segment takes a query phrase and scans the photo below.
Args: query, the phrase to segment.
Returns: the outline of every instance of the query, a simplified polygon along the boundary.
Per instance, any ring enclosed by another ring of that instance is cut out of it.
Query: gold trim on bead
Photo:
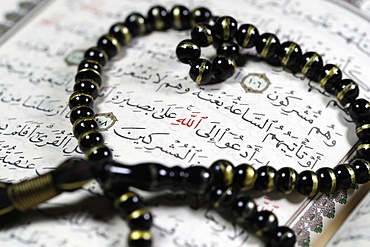
[[[317,174],[311,171],[310,170],[312,181],[313,183],[311,193],[307,196],[310,197],[311,197],[317,194],[319,181],[318,180]]]
[[[99,145],[95,146],[90,148],[85,154],[85,159],[88,160],[89,160],[90,155],[96,150],[100,149],[101,148],[106,148],[108,147],[102,144]]]
[[[221,169],[224,176],[224,186],[228,186],[232,184],[233,180],[233,172],[234,168],[231,163],[230,163],[226,161],[224,162],[220,162],[220,169]]]
[[[355,150],[358,151],[361,149],[370,149],[370,144],[365,144],[367,143],[358,145],[357,149]]]
[[[203,78],[203,72],[205,71],[205,67],[207,63],[207,61],[205,60],[203,60],[199,68],[199,73],[197,77],[196,78],[196,82],[199,86]]]
[[[270,35],[267,40],[265,46],[264,45],[263,49],[261,53],[261,56],[265,58],[267,55],[269,51],[270,47],[272,43],[272,39],[271,35]]]
[[[246,48],[250,40],[252,33],[255,29],[255,27],[253,26],[249,26],[247,31],[247,35],[244,37],[242,46],[245,48]]]
[[[90,117],[84,117],[77,119],[73,124],[73,133],[78,124],[84,121],[91,120],[95,121],[96,122],[94,118]]]
[[[74,93],[70,96],[69,101],[70,101],[75,98],[77,97],[84,96],[91,98],[92,101],[94,101],[94,99],[90,94],[79,92],[75,92],[77,93]],[[83,106],[82,104],[81,106]]]
[[[245,170],[245,178],[243,183],[243,187],[242,190],[249,190],[249,189],[253,188],[257,178],[257,174],[255,169],[252,166],[248,165],[247,166]]]
[[[274,177],[276,176],[272,176],[273,172],[270,171],[272,171],[271,167],[267,167],[268,181],[267,186],[268,187],[261,192],[266,193],[273,191],[275,187],[275,182]]]
[[[314,53],[310,58],[309,60],[304,66],[301,71],[302,73],[302,74],[306,75],[308,71],[311,67],[312,65],[319,56],[317,53]]]
[[[286,66],[290,59],[290,57],[297,45],[295,43],[291,43],[289,47],[288,46],[288,50],[285,55],[282,59],[282,65],[285,66]]]
[[[230,187],[226,189],[218,199],[214,202],[213,206],[216,208],[218,208],[227,195],[227,192],[231,191],[231,188]]]
[[[356,134],[358,134],[364,130],[366,130],[370,128],[370,124],[365,124],[357,128],[356,129]]]
[[[106,34],[105,37],[112,42],[113,45],[115,46],[117,53],[120,53],[121,49],[121,45],[119,43],[117,38],[110,34]]]
[[[127,192],[123,194],[119,197],[115,199],[113,204],[114,206],[114,208],[119,209],[120,204],[125,202],[130,198],[137,196],[137,194],[133,192],[129,191],[130,192]]]
[[[329,71],[327,75],[323,78],[320,81],[320,83],[321,87],[325,87],[325,86],[327,82],[339,69],[337,66],[333,66]]]
[[[141,239],[148,240],[148,241],[152,239],[152,235],[151,232],[150,232],[146,230],[136,230],[132,231],[129,235],[129,241],[136,241]]]
[[[336,189],[337,185],[337,181],[336,176],[333,170],[329,169],[328,170],[329,174],[331,178],[332,184],[331,183],[331,188],[329,192],[329,193],[333,193]]]
[[[229,40],[230,36],[230,18],[226,17],[222,20],[222,22],[221,23],[223,31],[223,40]]]
[[[336,95],[336,97],[340,102],[344,97],[350,90],[354,89],[355,85],[352,81],[350,84],[349,82],[349,84],[345,86],[345,88]]]
[[[128,221],[132,221],[130,220],[136,219],[148,213],[150,214],[150,212],[148,210],[144,209],[138,209],[136,210],[135,210],[128,215],[127,220]]]
[[[180,14],[181,12],[179,7],[175,7],[172,12],[173,14],[173,24],[176,30],[177,29],[182,29],[181,15]]]
[[[293,169],[289,169],[289,173],[290,173],[289,175],[291,179],[292,177],[291,181],[288,181],[292,183],[288,185],[291,187],[289,190],[285,191],[285,194],[289,194],[293,192],[294,191],[297,179],[297,176],[296,171],[295,173]]]
[[[89,130],[81,134],[78,139],[78,144],[80,147],[80,144],[83,138],[89,134],[94,133],[100,133],[99,131],[92,129],[90,130]]]
[[[96,74],[101,78],[101,73],[98,71],[94,69],[90,68],[84,68],[79,70],[78,70],[77,74],[80,73],[88,71],[91,71],[95,73]],[[84,79],[91,79],[89,78],[81,78]]]
[[[124,38],[123,42],[125,45],[129,43],[130,42],[132,37],[130,32],[128,28],[124,25],[120,23],[115,24],[118,26],[120,31]]]
[[[354,188],[354,187],[356,184],[356,177],[355,172],[351,166],[347,164],[344,164],[344,165],[349,173],[350,175],[351,183],[350,188]]]

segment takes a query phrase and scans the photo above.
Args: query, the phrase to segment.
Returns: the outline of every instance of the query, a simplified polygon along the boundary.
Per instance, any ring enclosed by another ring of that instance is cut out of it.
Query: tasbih
[[[99,182],[106,196],[111,199],[120,216],[128,221],[130,231],[127,242],[130,247],[148,247],[152,245],[152,236],[150,231],[153,221],[151,213],[147,210],[138,194],[128,189],[132,187],[147,191],[181,191],[190,195],[206,195],[211,206],[231,215],[234,221],[245,228],[266,239],[267,246],[294,246],[296,239],[295,233],[287,226],[278,226],[278,219],[272,212],[264,210],[258,211],[255,202],[242,192],[253,189],[266,193],[276,190],[284,194],[290,194],[295,190],[306,197],[312,197],[319,193],[332,193],[338,190],[346,190],[368,182],[370,177],[370,104],[367,100],[359,98],[359,87],[352,79],[342,79],[342,72],[338,66],[331,64],[324,65],[320,54],[311,51],[303,53],[299,45],[291,41],[281,43],[276,35],[269,33],[260,34],[257,28],[249,23],[238,26],[237,20],[229,16],[215,17],[207,8],[201,7],[190,11],[184,6],[176,5],[169,12],[161,6],[153,6],[146,17],[138,13],[131,13],[124,22],[112,25],[108,33],[100,37],[95,47],[90,48],[85,52],[83,61],[79,64],[72,95],[69,100],[70,120],[73,125],[73,134],[78,140],[79,149],[85,153],[85,159],[73,158],[66,160],[56,170],[27,181],[16,184],[0,183],[0,216],[6,218],[17,212],[23,212],[65,191],[74,191],[93,178]],[[200,85],[227,80],[234,74],[240,49],[255,48],[260,57],[271,64],[282,66],[293,73],[301,73],[310,80],[318,83],[330,94],[334,95],[356,124],[356,133],[360,141],[354,158],[347,164],[340,164],[333,168],[323,167],[314,172],[307,170],[299,173],[288,166],[277,170],[270,166],[262,166],[257,169],[247,163],[236,166],[226,160],[215,161],[210,167],[194,166],[183,168],[178,166],[170,167],[155,163],[145,163],[134,165],[121,164],[113,160],[112,152],[105,144],[94,116],[93,104],[98,95],[102,80],[102,69],[108,61],[119,53],[122,46],[127,45],[133,37],[147,34],[154,30],[165,31],[171,28],[178,30],[186,30],[192,28],[191,38],[181,41],[176,48],[176,55],[181,62],[190,65],[190,78]],[[217,48],[217,55],[211,62],[201,57],[201,47],[206,47],[212,45]]]

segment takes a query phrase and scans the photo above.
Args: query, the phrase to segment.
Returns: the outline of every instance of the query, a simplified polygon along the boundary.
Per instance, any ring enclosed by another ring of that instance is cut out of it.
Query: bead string
[[[129,246],[151,246],[152,238],[149,230],[152,223],[152,216],[148,211],[143,209],[141,201],[137,195],[126,188],[131,187],[152,191],[168,189],[173,190],[182,190],[190,194],[210,195],[209,200],[214,207],[228,209],[236,222],[245,227],[249,226],[257,235],[267,237],[267,246],[293,246],[295,242],[295,233],[287,227],[278,227],[277,218],[273,213],[266,211],[257,212],[255,204],[251,198],[238,195],[240,190],[257,189],[265,193],[276,189],[288,195],[295,189],[303,195],[312,197],[319,192],[331,193],[336,190],[353,188],[356,183],[367,183],[370,178],[370,167],[368,162],[370,155],[370,123],[370,104],[364,99],[357,99],[359,92],[358,84],[349,79],[342,80],[342,72],[336,65],[328,64],[324,66],[321,56],[315,52],[307,52],[303,54],[298,44],[288,41],[281,44],[276,35],[269,33],[259,34],[257,28],[250,24],[243,24],[238,29],[236,20],[229,16],[215,18],[207,8],[198,8],[191,12],[183,6],[177,5],[168,12],[162,6],[155,6],[150,9],[146,18],[138,13],[131,13],[123,23],[116,23],[110,28],[109,33],[102,36],[98,41],[96,46],[87,50],[83,60],[78,67],[73,92],[69,99],[70,115],[74,135],[78,140],[79,146],[93,166],[95,176],[107,194],[114,198],[115,204],[122,217],[128,219],[131,231],[128,240]],[[333,168],[321,168],[315,172],[311,171],[304,171],[298,174],[294,169],[288,167],[277,170],[269,166],[262,166],[256,170],[248,164],[242,164],[236,167],[226,160],[215,161],[209,168],[198,166],[186,168],[174,167],[168,168],[162,165],[153,163],[128,166],[114,162],[110,150],[104,143],[103,137],[98,130],[98,125],[94,118],[93,104],[102,82],[101,73],[106,62],[120,52],[121,46],[127,45],[133,37],[146,34],[154,30],[164,31],[172,27],[177,30],[187,30],[193,25],[190,39],[181,41],[175,50],[180,61],[190,65],[190,77],[200,85],[209,83],[215,78],[221,82],[232,76],[235,70],[240,47],[249,48],[255,47],[259,55],[269,63],[281,65],[294,73],[300,72],[313,81],[318,82],[329,93],[335,95],[337,99],[346,109],[357,125],[356,132],[362,143],[357,149],[355,158],[349,164],[341,164]],[[217,55],[213,62],[200,58],[200,47],[217,45]],[[120,173],[113,167],[125,167],[130,174]]]

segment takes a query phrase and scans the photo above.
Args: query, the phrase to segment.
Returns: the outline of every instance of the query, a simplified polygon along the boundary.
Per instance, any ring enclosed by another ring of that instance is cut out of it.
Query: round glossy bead
[[[92,96],[91,95],[79,92],[76,92],[72,94],[69,99],[69,108],[71,109],[77,106],[84,106],[93,107],[94,100]]]
[[[107,146],[103,145],[99,145],[91,148],[86,152],[85,158],[92,163],[93,166],[101,166],[105,164],[107,162],[109,162],[113,160],[113,156],[111,151]],[[99,167],[95,168],[99,170]]]
[[[95,115],[95,114],[92,108],[88,106],[84,105],[79,105],[77,106],[72,108],[70,114],[70,121],[72,124],[78,119],[84,117],[89,117],[93,118]]]
[[[353,169],[355,173],[356,177],[356,182],[360,184],[363,184],[369,182],[370,178],[370,165],[368,161],[360,158],[357,158],[352,161],[351,161],[350,165]]]
[[[80,135],[78,141],[79,147],[82,152],[85,152],[92,147],[95,146],[99,145],[104,144],[104,140],[102,134],[99,132],[95,130],[91,130],[86,132],[85,132]]]
[[[356,125],[356,133],[359,139],[365,138],[370,139],[370,120],[360,120]]]
[[[94,60],[85,59],[81,61],[78,67],[78,71],[79,71],[83,69],[91,69],[96,70],[100,75],[102,71],[102,67],[100,63],[95,60]]]
[[[229,57],[236,61],[239,57],[239,47],[236,43],[232,42],[223,42],[217,49],[217,55],[227,57]]]
[[[234,59],[228,57],[220,56],[216,56],[213,61],[212,64],[213,75],[217,78],[222,81],[227,79],[231,77],[235,72],[236,68],[236,64]]]
[[[184,189],[184,185],[186,180],[186,176],[188,176],[188,175],[184,170],[184,169],[178,166],[173,166],[175,167],[171,167],[168,173],[169,179],[170,182],[172,186],[171,189],[175,191],[182,190]]]
[[[204,22],[205,23],[206,23],[211,19],[212,15],[212,14],[210,10],[204,7],[200,7],[195,9],[194,9],[191,14],[191,18],[193,25]]]
[[[282,43],[277,51],[277,56],[282,65],[294,73],[302,71],[301,70],[301,64],[300,62],[302,58],[302,51],[299,45],[294,42],[288,41],[283,43]]]
[[[206,47],[212,44],[213,42],[213,38],[211,28],[208,24],[202,23],[200,23],[195,25],[191,32],[191,38],[194,43],[201,47]]]
[[[128,224],[131,230],[139,229],[142,230],[149,230],[152,226],[153,222],[153,218],[151,214],[148,210],[144,209],[138,209],[136,210],[135,210],[130,213],[127,218]]]
[[[231,40],[235,37],[237,29],[237,21],[232,17],[228,16],[224,16],[219,18],[218,18],[213,28],[214,35],[218,38],[223,41],[227,41]]]
[[[208,60],[204,59],[197,59],[191,63],[191,67],[189,73],[190,76],[192,80],[196,82],[198,85],[202,85],[207,84],[211,81],[212,75],[212,65]]]
[[[240,26],[236,34],[236,40],[239,45],[244,48],[250,48],[254,46],[255,46],[257,40],[259,36],[259,32],[257,28],[254,26],[250,24],[244,24]]]
[[[338,188],[344,189],[348,189],[353,188],[356,184],[356,176],[354,171],[352,167],[346,164],[340,164],[333,168],[336,175],[338,183],[337,181],[337,184]]]
[[[329,168],[321,168],[316,171],[320,186],[319,189],[320,192],[327,193],[332,193],[336,190],[337,186],[337,178],[333,169]]]
[[[128,27],[122,23],[116,23],[112,25],[109,31],[109,34],[115,37],[121,46],[127,45],[131,40],[132,37],[130,31]]]
[[[151,247],[152,245],[152,235],[149,231],[145,230],[134,230],[129,234],[128,239],[128,246],[131,247]]]
[[[200,59],[199,58],[201,54],[201,48],[192,41],[192,40],[187,39],[182,41],[177,45],[176,49],[176,53],[177,57],[182,63],[189,64],[198,59]]]
[[[306,52],[306,53],[302,55],[302,60],[301,64],[302,68],[301,73],[307,77],[309,79],[316,82],[318,81],[318,75],[322,69],[323,67],[323,61],[320,55],[315,52]]]
[[[246,164],[241,164],[236,167],[234,173],[233,185],[242,190],[248,190],[253,188],[255,184],[257,177],[257,173],[255,169],[250,165]]]
[[[73,133],[76,138],[77,138],[82,134],[90,130],[96,130],[98,129],[98,125],[94,118],[86,117],[85,118],[81,118],[75,121],[73,125]]]
[[[341,105],[345,105],[354,101],[359,95],[359,86],[353,80],[349,79],[344,79],[340,81],[334,86],[334,94]]]
[[[108,56],[108,58],[111,58],[118,54],[120,51],[121,47],[118,41],[113,35],[107,34],[99,38],[97,45],[98,48],[103,50]]]
[[[101,74],[97,71],[93,69],[87,68],[86,69],[82,69],[78,71],[75,77],[75,82],[77,82],[80,80],[89,79],[94,81],[100,86],[102,81]]]
[[[257,207],[254,201],[249,197],[237,197],[233,202],[231,208],[231,213],[236,222],[237,223],[243,226],[245,226],[249,225],[251,221],[255,216],[257,212]]]
[[[366,137],[360,139],[360,144],[357,146],[356,151],[357,157],[364,158],[368,160],[369,158],[370,160],[370,138]]]
[[[135,37],[139,35],[143,35],[149,32],[150,32],[150,25],[148,21],[144,18],[144,16],[138,13],[133,13],[129,15],[128,15],[125,21],[125,24],[126,26],[129,30],[133,37]]]
[[[356,99],[356,100],[352,102],[348,108],[348,112],[351,117],[356,123],[362,120],[370,120],[370,106],[369,102],[365,99],[359,98],[361,99]]]
[[[210,199],[212,203],[215,208],[228,208],[233,202],[237,194],[237,191],[232,187],[227,188],[221,187],[215,187],[210,193]]]
[[[125,219],[134,211],[139,209],[143,207],[143,204],[140,198],[136,193],[129,191],[124,193],[118,197],[114,200],[114,206],[118,211],[119,215],[124,219]]]
[[[185,171],[186,175],[185,179],[185,183],[184,190],[189,193],[192,194],[203,194],[209,189],[210,185],[212,185],[213,181],[213,177],[208,169],[204,167],[200,166],[191,166],[193,167],[186,168]]]
[[[171,11],[172,19],[172,25],[175,30],[181,30],[190,29],[191,27],[191,15],[189,10],[185,7],[181,5],[177,5],[173,7]]]
[[[147,18],[151,26],[154,30],[161,31],[168,30],[171,26],[171,17],[170,15],[164,7],[160,6],[155,6],[151,8],[150,9],[148,12]]]
[[[95,81],[87,79],[83,79],[81,80],[77,80],[79,81],[75,83],[73,89],[74,92],[80,92],[85,93],[90,95],[95,99],[96,99],[99,93],[99,86]]]
[[[326,64],[321,71],[319,75],[319,80],[321,87],[322,87],[328,92],[331,94],[334,94],[336,85],[342,78],[342,73],[339,67],[335,65],[331,64]]]
[[[103,66],[105,65],[108,60],[108,56],[107,55],[103,50],[99,49],[96,47],[92,47],[87,50],[84,55],[84,58],[88,60],[92,60],[96,61]]]
[[[251,225],[251,230],[254,231],[257,236],[270,236],[273,231],[277,229],[278,225],[278,221],[274,213],[264,210],[263,211],[257,212],[252,220]]]
[[[318,178],[316,173],[312,171],[307,170],[300,173],[299,173],[298,177],[297,188],[296,186],[298,192],[303,195],[309,197],[311,197],[317,194],[318,193],[319,183]]]
[[[218,160],[214,162],[213,162],[209,169],[212,174],[214,178],[214,185],[224,187],[228,187],[232,184],[233,180],[234,171],[234,167],[232,163],[226,160]]]
[[[276,176],[276,182],[275,180],[277,190],[285,194],[289,194],[293,192],[296,186],[297,181],[298,179],[298,175],[296,171],[292,168],[288,167],[285,167],[278,170]]]
[[[275,179],[277,172],[273,167],[269,166],[262,166],[257,169],[257,177],[255,185],[255,188],[260,191],[264,193],[267,193],[272,191],[276,189]]]
[[[259,36],[256,40],[256,44],[255,44],[257,52],[261,55],[262,58],[270,59],[274,57],[280,45],[280,42],[276,35],[275,35],[271,33],[264,33]]]
[[[266,247],[294,247],[296,242],[296,236],[293,230],[289,228],[284,226],[279,226],[281,227],[278,227],[273,231],[271,233],[268,240]]]

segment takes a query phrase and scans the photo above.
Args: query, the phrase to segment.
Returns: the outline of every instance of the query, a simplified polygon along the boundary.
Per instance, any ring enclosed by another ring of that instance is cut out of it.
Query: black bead
[[[77,138],[82,134],[90,130],[96,130],[98,129],[98,125],[94,118],[86,117],[85,118],[81,118],[75,121],[73,125],[73,133],[76,138]]]
[[[222,187],[227,187],[231,185],[233,181],[234,167],[232,163],[226,160],[216,160],[218,161],[213,162],[209,169],[212,174],[214,178],[214,185]]]
[[[143,35],[150,32],[150,25],[147,19],[144,18],[144,16],[138,13],[133,13],[129,15],[128,15],[125,21],[125,24],[129,30],[133,37],[135,37],[139,35]]]
[[[235,60],[229,57],[220,56],[216,56],[213,61],[212,63],[212,67],[213,75],[218,79],[222,81],[223,81],[229,78],[234,74],[236,69],[236,65]]]
[[[124,193],[118,197],[114,200],[114,205],[116,209],[117,209],[120,216],[124,219],[126,219],[130,213],[131,214],[134,211],[139,209],[143,207],[143,204],[140,198],[136,193],[129,191]]]
[[[337,186],[337,178],[335,173],[333,169],[324,167],[317,170],[316,173],[320,184],[319,191],[325,193],[332,193],[336,190]]]
[[[219,18],[218,18],[213,28],[214,35],[218,38],[223,41],[227,41],[231,40],[235,37],[237,30],[237,22],[233,17],[229,16],[224,16]]]
[[[149,231],[145,230],[134,230],[129,234],[128,239],[128,246],[131,247],[151,247],[152,245],[152,235]]]
[[[164,7],[160,6],[153,6],[148,12],[148,18],[147,16],[148,21],[153,29],[159,31],[164,31],[169,29],[170,27],[171,29],[171,16]]]
[[[237,195],[237,190],[232,187],[227,188],[223,187],[214,187],[210,193],[210,200],[212,204],[215,208],[226,209],[230,207]]]
[[[82,69],[78,71],[75,77],[75,82],[77,82],[80,80],[89,79],[94,81],[100,86],[102,82],[101,74],[97,71],[93,69],[87,68],[86,69]]]
[[[240,26],[236,34],[236,40],[239,45],[244,48],[250,48],[254,46],[255,46],[257,40],[259,36],[259,32],[257,28],[254,26],[250,24],[244,24]]]
[[[189,10],[185,7],[181,5],[177,5],[173,7],[171,11],[172,21],[172,25],[175,30],[181,30],[190,29],[191,27],[191,15]]]
[[[354,101],[359,95],[359,86],[353,80],[349,79],[344,79],[340,81],[334,86],[334,94],[341,105],[345,105]]]
[[[293,230],[289,228],[284,226],[279,226],[281,227],[278,227],[270,234],[266,247],[294,247],[296,242],[296,236]]]
[[[352,102],[348,108],[348,112],[354,122],[356,122],[356,123],[362,120],[370,120],[370,106],[369,102],[365,99],[359,98],[361,99],[356,99],[356,100]]]
[[[370,139],[370,120],[360,120],[356,125],[356,133],[359,139],[366,138],[366,139]]]
[[[138,209],[136,210],[135,210],[130,213],[127,218],[128,224],[131,230],[139,229],[142,230],[149,230],[152,226],[153,222],[153,218],[151,214],[148,210],[144,209]]]
[[[84,58],[88,60],[92,60],[96,61],[103,66],[105,65],[108,60],[108,57],[106,53],[102,50],[96,47],[92,47],[87,50],[84,55]]]
[[[209,188],[213,183],[213,177],[209,170],[207,168],[200,166],[194,166],[187,168],[184,170],[186,174],[185,184],[184,189],[187,192],[191,194],[204,194]]]
[[[73,92],[79,92],[91,95],[94,99],[96,99],[99,93],[99,86],[95,81],[88,79],[82,79],[77,82],[76,82],[73,88]]]
[[[318,178],[316,173],[312,171],[307,170],[300,173],[299,173],[298,177],[297,188],[296,186],[298,192],[303,195],[308,197],[312,197],[318,193],[319,183]]]
[[[277,52],[277,56],[282,65],[294,73],[302,71],[301,70],[302,51],[299,45],[294,42],[288,41],[281,44]]]
[[[264,193],[267,193],[272,191],[276,189],[275,178],[275,177],[277,173],[276,169],[270,166],[262,166],[257,169],[257,177],[254,189],[255,188],[260,191]]]
[[[87,106],[91,108],[93,107],[94,100],[92,96],[88,94],[77,92],[76,92],[72,94],[69,99],[69,108],[71,109],[77,106]]]
[[[247,164],[241,164],[236,167],[234,173],[233,185],[242,190],[248,190],[253,188],[255,184],[257,177],[257,173],[255,169],[251,166]]]
[[[207,84],[211,81],[212,75],[212,65],[208,60],[204,59],[197,59],[191,63],[191,67],[189,73],[190,76],[192,80],[196,82],[198,85],[202,85]]]
[[[130,31],[128,27],[122,23],[116,23],[112,25],[109,31],[109,34],[115,37],[121,46],[127,45],[131,40],[131,35]]]
[[[370,178],[370,165],[368,161],[360,158],[357,158],[352,161],[351,161],[350,165],[353,169],[355,173],[356,177],[356,182],[360,184],[363,184],[369,182]]]
[[[85,132],[79,136],[78,142],[80,150],[84,152],[85,152],[89,149],[94,146],[100,145],[104,143],[104,141],[103,137],[101,133],[95,130],[91,130],[86,132]]]
[[[108,56],[108,58],[111,58],[118,54],[120,51],[121,47],[118,41],[113,35],[107,34],[100,37],[97,43],[97,46],[98,48],[103,50]]]
[[[217,49],[217,55],[227,57],[229,57],[236,61],[239,57],[239,47],[236,43],[232,42],[223,42]]]
[[[354,171],[352,167],[346,164],[340,164],[333,168],[336,175],[338,183],[337,181],[337,184],[338,188],[344,189],[348,189],[353,188],[356,184],[356,176]]]
[[[208,24],[202,23],[200,23],[195,25],[191,32],[191,38],[194,43],[201,47],[206,47],[212,44],[213,42],[213,38],[211,28]]]
[[[244,197],[239,197],[234,200],[231,207],[231,213],[236,222],[237,223],[244,227],[250,224],[251,221],[255,216],[257,212],[257,207],[254,201],[249,197],[246,197],[242,196]]]
[[[275,35],[271,33],[263,33],[265,34],[261,34],[256,40],[256,44],[255,44],[257,52],[261,55],[262,58],[270,59],[274,57],[280,45],[280,42],[276,35]]]
[[[95,115],[95,114],[92,108],[86,105],[79,105],[77,106],[72,108],[70,114],[70,121],[72,124],[78,119],[84,117],[89,117],[93,118]]]
[[[323,61],[320,55],[315,52],[306,52],[306,53],[302,55],[301,67],[302,67],[301,73],[307,77],[309,79],[316,82],[318,81],[318,76],[323,67]]]
[[[193,24],[193,25],[204,22],[205,23],[206,23],[211,19],[212,15],[211,11],[208,9],[204,7],[201,7],[194,9],[191,14],[191,20]]]
[[[339,67],[335,65],[331,64],[326,64],[322,69],[320,73],[319,74],[319,79],[318,77],[321,87],[322,87],[328,92],[331,94],[334,94],[336,85],[342,78],[342,73]]]
[[[276,230],[278,226],[278,220],[274,213],[264,210],[256,213],[251,223],[251,230],[254,231],[257,236],[270,236],[272,232]]]
[[[86,158],[92,165],[96,167],[95,169],[99,170],[100,169],[99,167],[103,166],[105,163],[110,162],[113,160],[113,156],[111,150],[107,147],[104,145],[99,145],[91,148],[86,152]]]
[[[184,186],[186,179],[187,174],[184,170],[184,169],[178,166],[174,166],[173,168],[172,166],[168,172],[169,181],[171,186],[171,189],[176,191],[178,190],[182,190]]]
[[[296,171],[292,168],[288,167],[286,167],[279,169],[277,172],[275,181],[277,190],[285,194],[289,194],[293,192],[296,186],[297,181],[298,179],[298,175]]]
[[[100,75],[102,72],[102,67],[100,63],[95,60],[94,60],[85,59],[81,61],[78,67],[78,71],[82,70],[83,69],[91,69],[96,70]]]
[[[199,58],[201,54],[201,48],[192,41],[192,40],[187,39],[182,41],[177,45],[176,49],[176,53],[177,57],[182,63],[189,64],[198,59],[200,59]]]
[[[360,139],[360,144],[357,146],[356,151],[356,156],[360,158],[365,158],[363,159],[369,160],[370,158],[370,138],[369,138],[366,136]]]

